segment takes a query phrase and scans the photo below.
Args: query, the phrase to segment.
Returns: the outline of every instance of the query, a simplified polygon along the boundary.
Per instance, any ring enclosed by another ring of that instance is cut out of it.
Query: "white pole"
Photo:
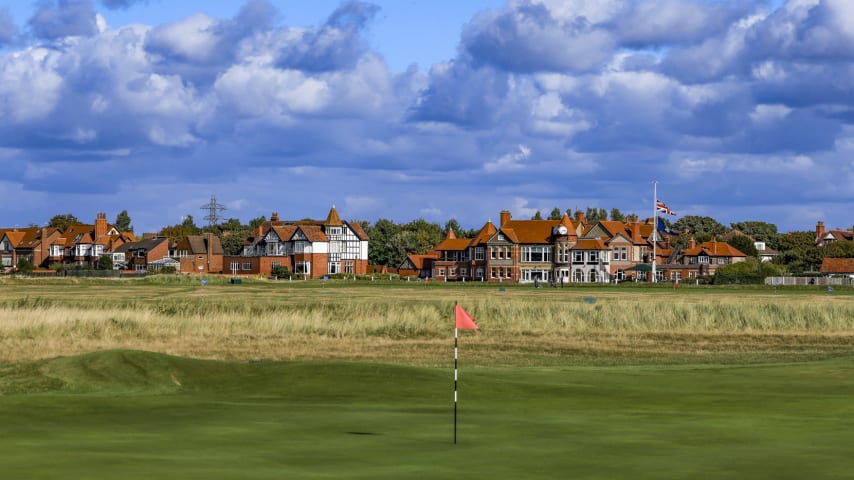
[[[654,181],[652,183],[652,284],[658,281],[655,271],[655,262],[657,254],[656,247],[658,243],[658,205],[657,207],[658,199],[658,182]]]
[[[455,327],[454,334],[454,434],[454,444],[458,443],[457,442],[457,392],[458,370],[458,328]]]

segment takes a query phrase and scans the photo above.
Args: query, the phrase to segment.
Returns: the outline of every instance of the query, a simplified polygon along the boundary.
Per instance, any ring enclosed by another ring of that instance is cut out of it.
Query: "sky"
[[[654,181],[660,198],[680,216],[710,216],[724,224],[757,220],[775,223],[780,231],[813,230],[818,220],[830,228],[852,228],[854,213],[854,3],[847,0],[487,0],[311,1],[23,0],[0,4],[0,227],[43,225],[54,215],[68,213],[90,223],[102,211],[111,219],[127,209],[136,232],[155,232],[192,214],[200,226],[211,195],[227,208],[222,215],[244,221],[277,212],[281,218],[324,218],[333,204],[344,219],[374,221],[382,217],[401,223],[421,218],[442,224],[453,217],[465,228],[478,228],[507,209],[517,218],[530,218],[537,210],[602,208],[652,217]]]

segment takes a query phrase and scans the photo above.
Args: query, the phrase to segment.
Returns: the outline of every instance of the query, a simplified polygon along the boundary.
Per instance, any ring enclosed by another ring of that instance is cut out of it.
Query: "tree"
[[[750,257],[744,261],[719,267],[715,272],[713,280],[713,284],[763,284],[766,277],[781,276],[785,273],[785,267],[760,261],[757,257]]]
[[[54,215],[49,222],[47,226],[57,228],[62,231],[64,231],[71,225],[76,225],[82,223],[72,214],[68,213],[66,214]]]
[[[777,249],[779,245],[779,234],[776,225],[760,221],[745,221],[731,224],[732,229],[738,230],[752,238],[755,241],[765,242],[770,248]]]
[[[543,220],[541,212],[538,210],[537,210],[534,215],[531,219],[534,220]]]
[[[463,234],[461,226],[455,218],[450,218],[446,223],[443,229],[444,236],[448,234],[448,232],[452,230],[456,237],[463,238]]]
[[[834,241],[827,244],[823,247],[821,247],[820,252],[822,257],[835,258],[854,258],[854,242],[850,241]]]
[[[555,207],[551,212],[549,216],[550,221],[551,220],[561,220],[562,216],[562,214],[561,210],[557,207]]]
[[[821,263],[821,255],[819,249],[815,244],[815,232],[807,231],[798,231],[789,233],[780,236],[778,249],[779,255],[775,258],[774,262],[780,264],[786,265],[790,272],[794,274],[817,271]]]
[[[267,221],[265,216],[261,216],[254,219],[250,220],[249,225],[250,229],[254,230],[258,227],[262,225]]]
[[[128,214],[127,210],[122,210],[117,216],[114,223],[115,227],[121,232],[133,232],[133,228],[131,224],[131,219]]]
[[[17,271],[23,273],[29,273],[33,271],[35,267],[31,261],[23,257],[18,260],[17,267]]]
[[[755,246],[753,242],[750,238],[744,235],[735,235],[728,243],[733,247],[750,257],[758,257],[758,251]]]
[[[682,233],[687,233],[687,236],[694,236],[698,242],[704,242],[709,240],[713,237],[716,237],[727,233],[728,229],[711,217],[705,216],[686,216],[681,218],[673,224],[673,230]]]
[[[191,235],[197,235],[201,233],[201,231],[194,223],[192,215],[189,215],[184,218],[183,223],[165,227],[158,234],[169,238],[170,243],[176,243]]]
[[[585,216],[588,222],[592,224],[603,220],[607,220],[608,216],[607,211],[603,208],[595,209],[597,208],[587,207]]]
[[[614,221],[624,222],[625,221],[625,217],[618,208],[612,208],[610,215],[611,220]]]
[[[97,267],[98,270],[113,270],[113,261],[111,255],[101,255],[98,262]]]
[[[390,220],[382,218],[377,220],[374,225],[364,229],[371,240],[369,244],[369,264],[376,265],[381,265],[398,266],[399,264],[393,264],[392,259],[393,255],[390,243],[391,239],[401,231],[401,227],[397,225]]]

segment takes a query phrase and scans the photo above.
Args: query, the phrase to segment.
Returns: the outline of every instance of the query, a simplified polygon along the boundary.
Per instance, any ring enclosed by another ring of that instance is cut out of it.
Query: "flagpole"
[[[657,254],[657,186],[657,181],[654,181],[653,210],[654,214],[653,221],[653,247],[652,270],[652,284],[657,282],[656,266]]]
[[[458,443],[457,442],[457,394],[458,372],[458,329],[455,325],[454,334],[454,428],[454,444]]]

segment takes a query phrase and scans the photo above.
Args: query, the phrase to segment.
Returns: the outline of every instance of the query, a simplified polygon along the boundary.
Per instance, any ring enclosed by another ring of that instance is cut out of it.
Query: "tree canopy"
[[[127,211],[128,210],[122,210],[116,217],[114,224],[117,229],[121,232],[133,232],[133,228],[131,224],[131,219]]]
[[[64,231],[71,225],[82,224],[71,212],[66,214],[55,215],[49,222],[47,226],[57,228],[62,231]]]

